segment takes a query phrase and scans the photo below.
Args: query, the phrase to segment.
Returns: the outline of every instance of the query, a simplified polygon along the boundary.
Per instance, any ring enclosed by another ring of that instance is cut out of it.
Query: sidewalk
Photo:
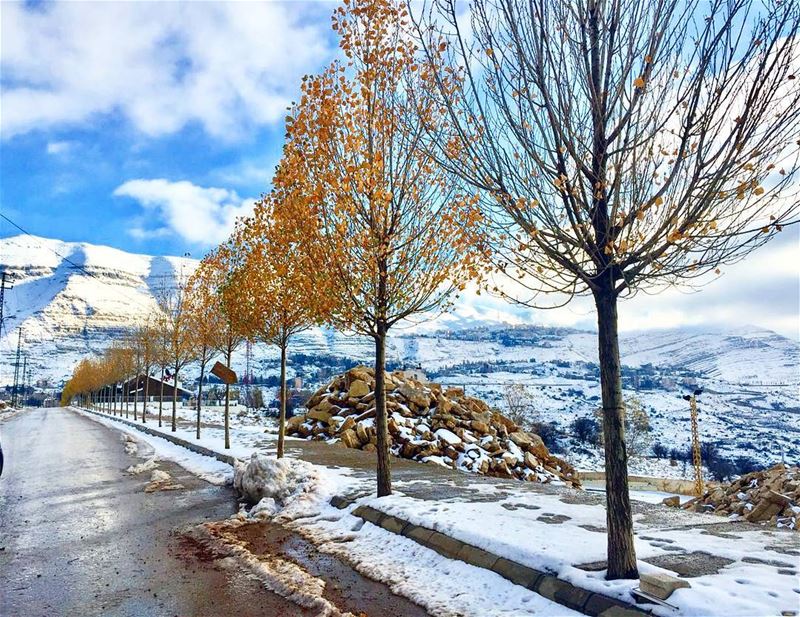
[[[606,550],[604,496],[567,488],[505,480],[457,472],[442,467],[392,459],[395,495],[378,499],[374,495],[374,454],[321,443],[287,438],[287,455],[309,462],[336,476],[337,504],[346,508],[325,513],[324,520],[305,523],[310,533],[333,534],[352,528],[352,511],[363,515],[366,507],[487,552],[588,591],[632,603],[630,591],[637,581],[605,581],[603,569]],[[797,576],[800,536],[795,532],[767,528],[709,515],[702,515],[633,500],[637,555],[641,572],[665,572],[683,577],[692,587],[676,591],[667,601],[680,609],[676,611],[658,606],[652,612],[661,615],[768,615],[797,614],[800,592]],[[275,436],[253,426],[237,426],[231,430],[232,455],[246,460],[253,450],[274,454]],[[223,452],[221,428],[207,425],[199,444],[216,452]],[[193,424],[181,421],[176,435],[194,444]],[[168,425],[159,430],[169,435]]]

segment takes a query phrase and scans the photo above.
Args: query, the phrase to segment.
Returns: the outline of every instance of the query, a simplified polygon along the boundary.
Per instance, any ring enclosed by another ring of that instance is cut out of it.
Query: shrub
[[[574,420],[571,426],[574,435],[580,442],[594,445],[600,443],[600,425],[595,419],[588,417],[582,417]]]
[[[534,423],[532,426],[532,432],[536,433],[540,437],[547,448],[553,453],[557,453],[561,451],[559,440],[561,434],[556,423],[554,421],[549,423]]]
[[[736,475],[736,467],[730,460],[719,456],[717,456],[707,463],[708,469],[714,480],[721,482],[729,479],[734,475]]]
[[[652,449],[653,456],[660,459],[665,459],[669,454],[669,449],[661,443],[657,442],[653,444]]]
[[[740,475],[744,475],[758,470],[762,468],[762,466],[752,459],[746,456],[740,456],[735,459],[736,474]]]

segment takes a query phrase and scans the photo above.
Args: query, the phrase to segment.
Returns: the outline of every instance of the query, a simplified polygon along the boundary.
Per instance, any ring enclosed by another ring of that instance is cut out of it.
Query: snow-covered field
[[[726,457],[745,457],[762,464],[782,461],[796,463],[800,461],[800,404],[796,385],[780,387],[754,385],[742,386],[732,382],[709,378],[701,381],[705,391],[698,399],[700,440],[715,442]],[[531,422],[555,423],[565,433],[570,433],[571,423],[577,418],[592,417],[599,406],[600,388],[598,381],[580,375],[575,368],[563,369],[550,364],[539,374],[524,372],[461,373],[456,371],[438,378],[444,384],[465,387],[467,393],[507,411],[504,393],[506,384],[521,384],[526,386],[530,402],[526,414]],[[687,390],[637,390],[627,386],[623,391],[625,396],[638,398],[647,411],[651,426],[650,443],[644,457],[631,457],[630,473],[666,477],[689,477],[693,471],[680,463],[674,468],[667,459],[660,460],[651,458],[653,444],[660,443],[668,449],[688,450],[691,442],[690,407],[681,395]],[[603,465],[602,449],[567,439],[558,454],[581,470],[601,470]]]

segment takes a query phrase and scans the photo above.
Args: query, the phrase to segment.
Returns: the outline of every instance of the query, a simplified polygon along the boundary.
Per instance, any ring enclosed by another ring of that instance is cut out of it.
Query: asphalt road
[[[158,466],[185,486],[185,490],[144,493],[150,474],[130,475],[123,470],[142,459],[126,453],[119,433],[65,409],[39,409],[20,414],[0,426],[6,464],[0,483],[0,615],[14,616],[97,615],[255,615],[304,614],[298,607],[264,589],[256,580],[195,560],[182,549],[180,529],[188,525],[225,518],[236,511],[235,497],[229,489],[207,484],[174,465],[162,461]]]
[[[210,485],[173,464],[160,460],[159,467],[184,487],[179,490],[144,492],[151,472],[138,475],[125,474],[125,469],[143,459],[125,452],[121,434],[73,411],[57,408],[26,411],[0,424],[6,466],[0,481],[0,615],[4,617],[120,615],[129,616],[289,616],[314,614],[267,590],[261,582],[242,571],[196,553],[183,531],[200,523],[225,519],[236,511],[235,495],[229,488]],[[425,614],[419,608],[391,594],[388,588],[363,578],[346,568],[351,596],[340,608],[357,610],[358,596],[373,598],[370,614]],[[283,551],[277,542],[260,547],[262,556],[266,550]]]

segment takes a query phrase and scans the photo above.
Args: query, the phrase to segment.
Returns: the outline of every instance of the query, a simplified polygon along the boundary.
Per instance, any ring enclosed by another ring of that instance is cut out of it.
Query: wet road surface
[[[131,476],[123,470],[142,461],[141,455],[126,453],[121,434],[73,411],[57,408],[30,410],[0,424],[6,466],[0,481],[0,615],[11,617],[76,615],[167,616],[286,616],[315,614],[266,589],[261,581],[243,571],[197,553],[181,531],[200,523],[225,519],[238,509],[231,489],[210,485],[165,460],[157,465],[183,487],[178,490],[145,492],[151,472]],[[421,609],[394,595],[383,585],[362,578],[342,563],[314,559],[303,565],[315,576],[325,574],[327,589],[347,588],[345,595],[329,592],[337,607],[366,615],[398,614],[425,615]],[[263,540],[253,530],[246,537],[260,555],[302,547],[305,560],[316,551],[275,526]]]

